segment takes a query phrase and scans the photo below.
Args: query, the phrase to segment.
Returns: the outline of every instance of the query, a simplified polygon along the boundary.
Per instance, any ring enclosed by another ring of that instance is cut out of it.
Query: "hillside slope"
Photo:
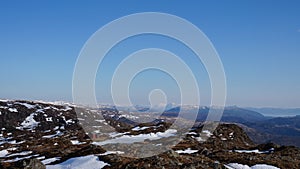
[[[79,107],[69,104],[58,104],[38,102],[18,101],[0,101],[0,126],[1,130],[0,139],[0,168],[26,168],[38,165],[41,168],[63,168],[67,166],[73,166],[78,163],[85,168],[92,165],[98,168],[177,168],[224,168],[236,165],[235,163],[251,166],[259,164],[266,164],[281,168],[300,168],[300,150],[295,147],[280,146],[273,144],[266,144],[260,145],[254,144],[241,127],[234,124],[221,123],[213,133],[202,129],[203,125],[198,126],[188,132],[181,142],[167,151],[157,156],[142,158],[132,158],[124,156],[125,151],[108,151],[104,149],[107,146],[121,145],[124,143],[116,141],[128,137],[127,142],[143,136],[141,140],[136,139],[137,144],[141,144],[153,140],[158,142],[162,139],[172,139],[176,131],[170,132],[168,128],[172,123],[166,119],[162,120],[158,120],[152,123],[140,125],[135,124],[130,118],[134,118],[134,115],[121,114],[113,110],[107,109],[91,109]],[[105,126],[114,126],[118,134],[105,131]],[[93,127],[83,129],[80,124],[88,123]],[[140,149],[129,149],[127,153],[134,153],[140,151]],[[105,120],[99,120],[100,113],[104,116]],[[97,142],[91,140],[97,133]],[[207,141],[203,142],[203,138],[210,136]],[[75,107],[81,113],[75,114]],[[206,125],[215,125],[213,123]],[[126,150],[126,144],[124,146]]]

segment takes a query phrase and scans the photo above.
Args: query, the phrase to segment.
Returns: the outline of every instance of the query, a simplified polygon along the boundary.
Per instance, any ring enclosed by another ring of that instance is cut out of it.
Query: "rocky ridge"
[[[144,141],[158,141],[162,139],[172,138],[176,132],[167,132],[173,120],[164,119],[160,119],[153,122],[140,125],[133,121],[137,116],[107,108],[95,109],[80,107],[70,104],[61,104],[41,102],[19,101],[13,101],[1,100],[0,105],[0,168],[25,168],[29,166],[35,166],[35,168],[51,168],[51,166],[58,165],[76,157],[83,157],[92,155],[104,165],[97,167],[100,168],[202,168],[228,168],[230,163],[238,163],[251,166],[258,164],[266,164],[281,168],[300,168],[300,149],[292,146],[281,146],[271,143],[257,145],[247,135],[242,128],[235,124],[221,123],[213,133],[203,130],[203,124],[196,126],[188,132],[181,142],[167,151],[159,155],[145,158],[132,158],[124,156],[122,151],[107,151],[104,147],[112,144],[112,139],[114,142],[128,137],[131,139],[143,137]],[[110,128],[105,126],[113,126],[119,134],[113,133]],[[152,139],[158,135],[162,137],[157,140]],[[89,127],[81,128],[84,124],[88,124]],[[202,141],[204,137],[208,137],[208,141]],[[104,118],[100,119],[100,113]]]

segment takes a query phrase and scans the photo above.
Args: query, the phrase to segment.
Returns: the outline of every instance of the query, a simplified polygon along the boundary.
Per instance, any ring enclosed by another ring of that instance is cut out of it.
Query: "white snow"
[[[257,164],[251,167],[250,167],[247,165],[240,164],[236,163],[231,163],[224,166],[229,169],[281,169],[279,168],[274,166],[263,164]]]
[[[27,155],[32,154],[32,151],[23,151],[23,152],[11,154],[6,157],[19,156],[23,156]]]
[[[195,132],[190,132],[187,134],[193,135],[197,135],[197,133]]]
[[[81,142],[77,140],[71,140],[71,143],[74,145],[79,145],[87,143],[85,142]]]
[[[137,119],[140,117],[129,114],[123,114],[119,116],[119,118],[124,117],[128,119]]]
[[[243,153],[259,153],[257,154],[271,153],[269,152],[274,150],[275,149],[271,149],[267,151],[260,151],[257,149],[253,150],[234,150],[234,152]]]
[[[144,130],[149,128],[151,127],[142,127],[136,126],[138,127],[135,127],[131,130],[136,131]]]
[[[41,157],[37,157],[36,159],[41,160],[45,159],[45,156],[39,156]]]
[[[174,136],[177,131],[178,130],[173,129],[169,129],[164,132],[151,133],[147,134],[131,135],[123,135],[120,137],[119,137],[112,139],[99,142],[93,142],[93,144],[98,145],[114,144],[121,143],[125,144],[129,144],[137,142],[142,142],[147,139],[152,140],[156,140],[167,137]]]
[[[116,137],[124,135],[129,133],[130,132],[121,133],[115,132],[111,132],[113,133],[109,133],[109,136],[113,138]]]
[[[0,99],[0,102],[8,102],[9,100],[4,99]]]
[[[21,124],[21,128],[23,128],[34,129],[39,123],[40,122],[36,122],[34,119],[34,116],[37,114],[33,113],[31,114],[27,117],[26,118]]]
[[[5,157],[8,153],[8,151],[6,150],[1,150],[0,153],[0,157]]]
[[[98,155],[102,156],[112,154],[124,154],[124,152],[120,151],[108,151],[106,152]]]
[[[205,134],[209,137],[213,135],[210,131],[206,130],[204,130],[201,132]]]
[[[68,106],[65,106],[65,108],[61,110],[66,111],[72,110],[72,108]]]
[[[24,103],[16,102],[16,104],[22,105],[28,108],[28,109],[32,109],[35,108],[36,105],[30,105],[32,104]]]
[[[48,165],[47,164],[46,169],[98,169],[102,168],[107,165],[109,165],[109,164],[99,160],[97,156],[93,155],[89,155],[87,156],[72,158],[60,164],[52,165]]]
[[[52,117],[47,117],[46,120],[48,122],[52,122]]]
[[[105,122],[105,120],[94,120],[101,123]]]
[[[185,150],[177,150],[176,152],[180,154],[190,154],[198,152],[198,150],[191,150],[191,148],[189,148]]]
[[[76,122],[72,120],[74,119],[69,119],[64,121],[68,124],[70,124],[74,123]]]
[[[63,135],[64,134],[60,131],[56,131],[56,134],[51,135],[47,135],[41,137],[43,138],[53,138],[54,137]]]
[[[60,160],[60,157],[53,157],[55,158],[51,158],[40,161],[45,165],[49,164],[55,161]]]
[[[0,146],[1,145],[5,143],[12,144],[20,144],[20,142],[17,143],[16,140],[10,140],[13,138],[11,137],[7,138],[6,137],[3,141],[1,138],[0,142]]]
[[[2,106],[0,106],[0,109],[8,109],[8,107]]]
[[[194,137],[198,142],[202,142],[207,141],[201,137]]]
[[[8,110],[11,112],[18,112],[16,108],[9,108]]]
[[[22,157],[16,157],[16,158],[4,161],[4,162],[8,162],[9,163],[18,161],[26,159],[29,159],[33,157],[39,156],[39,154],[35,154],[37,155],[33,155]]]

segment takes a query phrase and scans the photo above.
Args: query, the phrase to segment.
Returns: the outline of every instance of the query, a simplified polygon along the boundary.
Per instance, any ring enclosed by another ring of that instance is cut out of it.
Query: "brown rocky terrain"
[[[56,164],[61,164],[75,157],[82,157],[93,155],[105,165],[94,167],[97,168],[111,168],[115,169],[128,168],[173,168],[227,168],[229,163],[237,163],[252,166],[258,164],[266,164],[285,169],[300,169],[300,149],[292,146],[281,146],[271,143],[258,145],[252,141],[241,127],[235,124],[222,123],[212,132],[203,129],[203,123],[195,127],[189,131],[179,144],[156,156],[152,156],[144,158],[134,158],[123,155],[123,151],[107,151],[106,146],[114,146],[111,141],[115,141],[121,138],[140,138],[140,136],[148,137],[141,143],[137,143],[136,149],[130,149],[129,152],[140,151],[139,145],[145,142],[151,142],[158,143],[162,139],[172,139],[174,133],[168,134],[167,132],[173,120],[161,119],[154,122],[139,125],[131,120],[129,115],[122,114],[112,109],[90,109],[69,104],[62,104],[38,102],[20,101],[0,101],[0,168],[49,168]],[[165,136],[156,140],[151,140],[151,138],[159,134]],[[108,126],[114,126],[119,134],[114,133]],[[87,123],[89,127],[82,128]],[[104,116],[101,120],[100,113]],[[204,138],[209,138],[205,142]],[[95,145],[95,141],[100,143]]]

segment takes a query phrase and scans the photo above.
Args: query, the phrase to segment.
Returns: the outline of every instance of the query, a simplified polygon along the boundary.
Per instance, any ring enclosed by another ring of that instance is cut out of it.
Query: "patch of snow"
[[[11,112],[17,112],[19,111],[15,108],[9,108],[8,110]]]
[[[8,109],[8,107],[0,106],[0,109]]]
[[[97,156],[93,155],[89,155],[87,156],[72,158],[60,164],[52,165],[48,165],[47,164],[46,169],[86,169],[100,169],[104,167],[105,166],[109,165],[109,164],[99,160]]]
[[[39,154],[35,154],[37,155],[33,155],[22,157],[18,158],[20,157],[17,157],[13,159],[4,161],[5,162],[10,162],[8,163],[12,162],[21,161],[19,160],[29,159],[33,157],[39,156]]]
[[[47,117],[46,120],[48,122],[52,122],[52,117]]]
[[[94,120],[101,123],[105,122],[105,120]]]
[[[42,157],[38,157],[35,159],[41,160],[45,159],[45,156],[40,156]]]
[[[8,154],[9,154],[7,150],[1,150],[0,153],[0,157],[4,157]]]
[[[129,133],[130,132],[121,133],[115,132],[111,132],[113,133],[109,133],[109,136],[112,138],[120,136],[122,136]]]
[[[197,133],[195,132],[190,132],[187,134],[193,135],[197,135]]]
[[[24,140],[19,142],[13,143],[12,144],[16,145],[21,144],[27,142]]]
[[[205,134],[209,137],[213,135],[210,131],[206,130],[204,130],[201,132]]]
[[[149,128],[151,127],[142,127],[136,126],[138,127],[135,127],[131,130],[134,131],[139,131],[144,130]]]
[[[236,163],[231,163],[223,166],[227,167],[225,168],[232,169],[279,169],[279,168],[274,166],[263,164],[257,164],[251,167],[250,167],[247,165],[240,164]]]
[[[65,121],[67,124],[71,124],[76,122],[72,120],[74,119],[69,119]]]
[[[43,109],[39,109],[35,111],[38,113],[45,113]]]
[[[60,131],[56,131],[56,133],[52,135],[47,135],[41,137],[43,138],[53,138],[54,137],[63,135],[64,134]]]
[[[27,117],[26,118],[21,124],[21,128],[32,129],[34,129],[39,123],[40,122],[36,122],[34,119],[34,116],[37,114],[33,113],[31,114]]]
[[[195,137],[195,138],[198,142],[202,142],[207,141],[201,137]]]
[[[28,108],[28,109],[32,109],[36,107],[36,105],[32,105],[27,103],[24,103],[16,102],[16,104],[22,105]]]
[[[243,153],[255,153],[262,154],[269,153],[275,149],[271,149],[267,151],[260,151],[257,149],[254,150],[234,150],[234,152]]]
[[[130,115],[124,114],[123,114],[119,116],[119,118],[123,117],[129,119],[138,119],[139,117],[138,116],[134,116],[129,114]]]
[[[33,153],[31,152],[33,151],[23,151],[25,152],[16,153],[8,155],[7,157],[20,156],[25,156]]]
[[[55,158],[51,158],[40,161],[45,165],[49,164],[58,160],[60,160],[60,157],[53,157]]]
[[[72,108],[68,106],[65,106],[65,108],[61,110],[66,111],[72,110]]]
[[[147,139],[152,140],[156,140],[167,137],[174,136],[177,131],[178,130],[173,129],[169,129],[164,132],[151,133],[147,134],[131,135],[123,135],[120,137],[119,137],[112,139],[99,142],[93,142],[92,144],[96,145],[100,145],[113,144],[121,143],[125,144],[129,144],[137,142],[142,142]]]
[[[79,145],[87,143],[85,142],[81,142],[77,140],[70,140],[73,145]]]
[[[229,136],[232,140],[234,136],[234,134],[233,136],[234,132],[230,132],[232,133],[229,133]]]
[[[10,147],[12,148],[8,148],[7,150],[12,151],[19,149],[16,147]]]
[[[9,140],[13,138],[11,137],[9,138],[4,138],[4,140],[0,140],[0,145],[5,144],[3,143],[14,144],[20,144],[15,141],[17,140]]]
[[[180,154],[190,154],[198,152],[198,150],[192,150],[189,148],[185,150],[180,150],[174,151]]]
[[[0,99],[0,102],[8,102],[10,100]]]
[[[112,154],[124,154],[124,152],[120,151],[108,151],[106,152],[98,155],[102,156]]]
[[[253,166],[252,165],[251,169],[281,169],[279,168],[274,166],[263,164],[257,164]]]

